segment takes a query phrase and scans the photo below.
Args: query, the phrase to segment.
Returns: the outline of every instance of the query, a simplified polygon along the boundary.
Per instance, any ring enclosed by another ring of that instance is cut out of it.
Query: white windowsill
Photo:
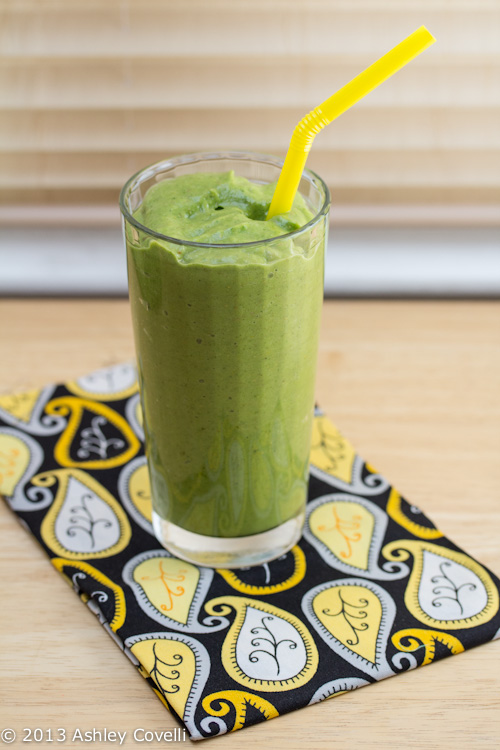
[[[500,296],[500,230],[494,227],[414,228],[361,227],[356,228],[340,227],[331,229],[326,265],[325,292],[331,296]],[[91,229],[46,227],[8,228],[3,227],[0,236],[0,295],[125,295],[127,290],[125,258],[121,233],[118,228],[103,227]]]

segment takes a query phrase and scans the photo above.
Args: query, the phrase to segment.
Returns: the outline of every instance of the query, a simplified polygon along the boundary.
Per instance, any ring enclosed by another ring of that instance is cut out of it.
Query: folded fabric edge
[[[181,726],[189,732],[189,728],[178,715],[175,710],[158,690],[152,677],[112,627],[95,598],[75,582],[74,578],[70,579],[59,566],[53,563],[57,558],[51,557],[50,552],[41,544],[27,523],[14,511],[14,517],[22,528],[38,543],[46,554],[51,564],[60,574],[80,600],[94,615],[105,631],[112,640],[125,655],[143,678],[147,681],[149,686],[161,702],[174,717]],[[4,501],[5,505],[11,510],[8,498],[0,492],[0,499]],[[206,739],[202,736],[190,736],[191,740]],[[67,560],[67,564],[71,565],[72,561]]]

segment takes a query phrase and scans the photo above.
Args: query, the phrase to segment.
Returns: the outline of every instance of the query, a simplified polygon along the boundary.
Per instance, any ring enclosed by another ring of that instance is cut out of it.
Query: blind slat
[[[500,197],[500,0],[237,0],[99,0],[0,0],[0,198],[9,205],[116,204],[117,192],[129,174],[158,159],[199,150],[246,149],[283,156],[296,121],[423,22],[438,39],[435,45],[318,136],[307,164],[325,178],[334,192],[334,202],[347,206],[447,205],[492,206]]]
[[[194,109],[163,112],[155,110],[138,111],[122,110],[11,112],[0,113],[0,151],[6,153],[58,152],[62,153],[113,152],[144,154],[153,150],[167,154],[172,150],[186,153],[206,149],[250,149],[273,153],[282,150],[284,141],[301,115],[300,109],[266,109],[230,110]],[[500,109],[438,108],[401,108],[382,108],[353,109],[348,116],[339,118],[334,127],[326,129],[317,136],[313,153],[335,149],[340,150],[411,149],[434,150],[436,157],[443,151],[500,149]]]
[[[234,59],[231,66],[215,61],[184,61],[174,67],[168,64],[156,65],[142,62],[85,66],[69,64],[49,65],[37,70],[23,64],[14,70],[0,69],[0,97],[6,109],[44,110],[49,109],[118,109],[129,108],[168,109],[268,107],[273,110],[283,107],[297,107],[306,112],[354,77],[361,67],[347,65],[329,68],[310,61],[282,61],[270,70],[264,63],[252,65]],[[357,109],[386,106],[393,107],[496,106],[500,105],[500,55],[495,64],[473,67],[466,64],[435,67],[409,67],[403,75],[397,75],[358,103]]]
[[[391,186],[397,184],[403,186],[427,186],[452,187],[458,184],[465,187],[496,186],[500,172],[500,150],[467,152],[463,150],[457,151],[440,152],[439,165],[436,169],[436,151],[379,150],[373,151],[327,151],[310,155],[310,167],[317,170],[332,186]],[[42,187],[75,187],[79,186],[114,187],[119,188],[130,175],[147,164],[178,154],[174,152],[111,153],[61,154],[55,153],[5,154],[2,160],[9,174],[8,178],[0,177],[0,187],[34,187],[37,183]]]
[[[68,11],[64,5],[33,5],[29,11],[19,11],[13,2],[5,12],[2,45],[4,55],[17,54],[24,45],[34,54],[101,56],[112,50],[127,57],[133,49],[135,54],[148,54],[152,48],[169,49],[170,54],[185,55],[212,55],[216,49],[219,54],[230,55],[249,54],[255,57],[267,54],[289,56],[300,52],[305,55],[338,53],[347,54],[360,53],[377,57],[425,21],[440,42],[441,54],[497,53],[500,27],[498,7],[480,9],[474,2],[458,7],[436,3],[427,7],[424,14],[420,7],[399,2],[399,7],[385,8],[383,2],[375,2],[361,14],[358,7],[337,9],[333,2],[311,9],[307,0],[290,7],[271,1],[250,6],[229,0],[219,4],[216,13],[211,3],[194,4],[181,0],[143,7],[137,3],[107,4],[89,7],[81,0]]]

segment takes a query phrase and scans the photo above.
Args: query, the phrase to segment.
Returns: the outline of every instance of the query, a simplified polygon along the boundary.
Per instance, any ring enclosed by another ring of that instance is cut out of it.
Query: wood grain
[[[325,303],[317,394],[319,402],[360,451],[412,501],[423,509],[458,544],[500,573],[500,463],[498,459],[500,444],[500,302],[366,302],[336,301]],[[125,747],[133,747],[132,732],[138,727],[154,730],[174,728],[175,722],[138,674],[52,568],[41,549],[18,525],[14,516],[2,504],[0,508],[1,686],[1,727],[10,726],[22,735],[22,727],[110,729],[129,732]],[[497,750],[500,725],[498,706],[500,645],[498,641],[441,662],[226,737],[215,740],[222,747],[240,750],[253,747],[321,750],[332,747],[400,748],[452,750]],[[2,366],[0,392],[19,390],[67,378],[134,356],[128,306],[126,301],[2,301],[0,305]]]

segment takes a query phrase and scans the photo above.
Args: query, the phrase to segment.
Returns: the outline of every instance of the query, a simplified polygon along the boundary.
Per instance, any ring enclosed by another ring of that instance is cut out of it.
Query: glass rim
[[[197,152],[170,158],[154,163],[138,171],[127,180],[120,192],[119,205],[123,218],[130,224],[140,231],[144,232],[157,239],[178,245],[199,248],[223,247],[228,248],[253,247],[265,245],[275,241],[294,238],[311,229],[323,216],[327,215],[331,204],[331,195],[328,187],[322,178],[312,170],[304,169],[303,174],[314,184],[316,180],[323,190],[324,196],[323,205],[311,220],[301,227],[285,234],[249,242],[229,243],[218,243],[196,242],[168,236],[151,229],[139,222],[129,210],[126,204],[126,197],[141,181],[141,177],[153,176],[160,172],[179,165],[219,159],[252,160],[264,162],[282,168],[284,160],[273,156],[256,152],[244,151],[237,151],[217,152]]]

